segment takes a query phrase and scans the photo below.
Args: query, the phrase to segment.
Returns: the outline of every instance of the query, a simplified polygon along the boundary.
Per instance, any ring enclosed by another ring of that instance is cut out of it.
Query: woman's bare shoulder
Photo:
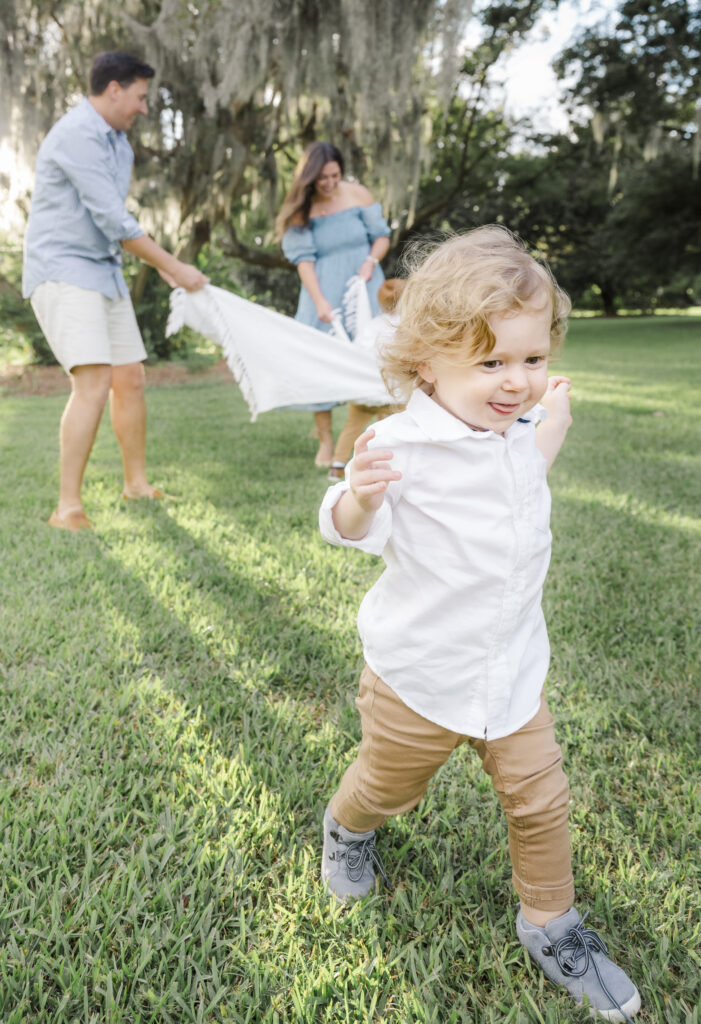
[[[352,199],[354,204],[362,206],[367,206],[374,203],[373,197],[369,190],[363,185],[358,182],[346,182],[348,189],[348,196]]]

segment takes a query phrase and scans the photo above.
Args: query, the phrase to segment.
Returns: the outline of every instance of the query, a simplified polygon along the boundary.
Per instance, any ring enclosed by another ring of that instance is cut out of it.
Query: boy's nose
[[[515,369],[510,371],[502,386],[504,390],[518,392],[524,390],[527,385],[526,374],[525,370],[517,370]]]

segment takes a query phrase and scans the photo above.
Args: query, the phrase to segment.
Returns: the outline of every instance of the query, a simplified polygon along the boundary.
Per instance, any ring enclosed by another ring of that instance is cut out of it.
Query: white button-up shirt
[[[411,709],[439,725],[467,736],[494,739],[514,733],[536,714],[549,662],[549,644],[541,604],[542,589],[550,559],[550,495],[546,480],[546,461],[535,445],[535,423],[547,414],[539,405],[502,435],[472,429],[417,389],[405,410],[376,424],[371,446],[393,451],[392,467],[402,472],[401,480],[390,483],[367,536],[355,542],[341,537],[333,523],[331,510],[349,486],[346,480],[329,489],[320,510],[321,533],[328,542],[382,555],[387,567],[361,604],[357,620],[367,663]]]

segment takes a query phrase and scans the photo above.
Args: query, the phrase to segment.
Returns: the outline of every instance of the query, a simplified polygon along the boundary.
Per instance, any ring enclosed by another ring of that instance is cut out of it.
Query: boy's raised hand
[[[540,403],[546,408],[551,418],[566,421],[568,427],[572,421],[570,411],[570,396],[571,382],[568,377],[560,376],[553,376],[548,378],[546,391]]]
[[[387,487],[390,482],[401,478],[401,472],[392,469],[391,464],[393,454],[390,450],[368,449],[368,443],[375,435],[374,429],[368,429],[355,441],[354,456],[349,473],[349,482],[351,491],[358,505],[367,512],[375,512],[382,504]]]
[[[546,460],[547,469],[550,469],[563,443],[568,430],[572,423],[572,419],[570,411],[570,391],[571,383],[569,378],[560,376],[549,377],[546,391],[540,402],[548,412],[548,418],[538,426],[536,433],[536,444]]]

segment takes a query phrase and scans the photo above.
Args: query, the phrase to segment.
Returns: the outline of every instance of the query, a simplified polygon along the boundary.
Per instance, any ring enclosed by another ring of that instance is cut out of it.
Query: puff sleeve
[[[283,252],[288,261],[296,265],[301,261],[316,262],[317,254],[311,227],[300,227],[292,226],[283,234],[282,243]]]
[[[360,210],[361,217],[365,226],[370,242],[374,242],[377,238],[390,236],[390,229],[383,215],[380,203],[376,202],[368,206],[361,207]]]

